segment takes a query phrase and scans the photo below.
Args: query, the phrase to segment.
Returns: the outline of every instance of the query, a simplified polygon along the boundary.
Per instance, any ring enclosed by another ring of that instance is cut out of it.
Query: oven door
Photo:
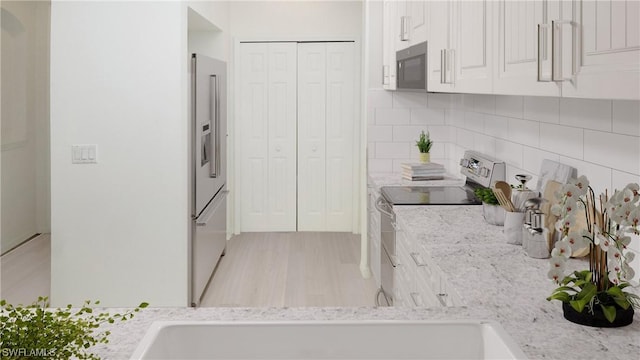
[[[416,91],[423,92],[427,92],[427,43],[425,42],[403,50],[398,51],[396,55],[397,86],[397,90]]]
[[[381,241],[383,250],[381,256],[381,285],[384,296],[388,305],[393,306],[393,281],[395,268],[397,264],[396,257],[395,220],[395,215],[390,204],[381,196],[377,200],[375,204],[376,208],[381,213],[381,220],[380,224],[381,232]]]

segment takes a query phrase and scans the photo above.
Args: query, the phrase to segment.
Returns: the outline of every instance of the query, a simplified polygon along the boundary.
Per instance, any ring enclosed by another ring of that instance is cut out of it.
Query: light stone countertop
[[[520,246],[506,244],[501,227],[486,224],[482,217],[481,206],[404,206],[395,208],[398,220],[417,241],[417,248],[429,256],[448,278],[449,283],[461,297],[466,306],[451,308],[200,308],[145,308],[131,320],[120,324],[107,325],[104,329],[112,331],[109,344],[97,346],[94,351],[104,359],[128,359],[133,352],[152,322],[166,320],[212,320],[235,321],[302,320],[422,320],[485,319],[498,321],[518,344],[530,359],[595,359],[622,360],[637,359],[640,352],[640,316],[636,313],[634,323],[626,327],[615,329],[598,329],[573,324],[563,318],[560,301],[547,302],[546,298],[555,287],[547,278],[548,262],[543,259],[534,259],[527,256]],[[387,185],[402,185],[398,175],[374,175],[369,178],[376,187]],[[589,265],[581,260],[570,260],[569,267],[582,268]],[[123,309],[107,309],[112,313]]]

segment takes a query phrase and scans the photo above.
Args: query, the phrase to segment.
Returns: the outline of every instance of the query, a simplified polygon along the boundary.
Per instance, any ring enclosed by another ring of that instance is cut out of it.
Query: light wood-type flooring
[[[303,233],[244,233],[231,239],[205,294],[201,306],[293,307],[302,306],[373,306],[376,287],[373,279],[363,279],[359,270],[360,252],[360,236],[346,233],[307,232]],[[50,296],[51,255],[50,234],[43,234],[0,257],[0,299],[4,299],[13,304],[30,304],[40,296]]]
[[[374,296],[377,290],[373,279],[363,279],[359,269],[360,255],[360,236],[347,233],[309,232],[292,232],[288,233],[243,233],[231,239],[227,246],[226,255],[222,257],[202,301],[201,306],[293,307],[314,306],[375,306]]]
[[[20,304],[27,305],[36,301],[39,296],[50,296],[51,255],[50,234],[42,234],[19,246],[5,254],[0,258],[0,299],[4,299],[8,302],[15,305]]]

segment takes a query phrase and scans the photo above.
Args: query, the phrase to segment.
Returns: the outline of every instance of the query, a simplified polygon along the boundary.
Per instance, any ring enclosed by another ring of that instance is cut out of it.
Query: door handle
[[[564,76],[564,71],[563,52],[564,48],[563,39],[563,34],[562,30],[563,26],[570,25],[572,30],[572,38],[574,37],[573,26],[573,22],[569,20],[553,20],[551,27],[551,36],[552,44],[551,48],[552,52],[552,57],[551,80],[555,82],[561,82],[570,80],[573,75],[573,66],[570,77]],[[572,39],[571,50],[572,58],[574,53],[573,48],[574,44]]]
[[[206,226],[210,221],[213,215],[226,197],[230,191],[224,190],[217,194],[214,198],[214,202],[208,206],[209,210],[206,214],[201,214],[196,221],[196,226]]]
[[[537,24],[537,45],[538,49],[537,58],[537,82],[550,82],[552,78],[543,76],[543,66],[544,62],[547,58],[547,49],[546,45],[547,41],[547,34],[546,34],[549,29],[549,24]]]
[[[394,221],[393,222],[394,217],[394,214],[390,212],[383,209],[384,208],[381,207],[386,206],[386,201],[381,196],[376,200],[375,204],[375,208],[383,214],[392,219],[392,224]]]
[[[210,147],[215,153],[211,160],[209,173],[210,178],[217,178],[220,174],[220,114],[219,83],[217,75],[210,75],[210,94],[214,95],[209,97],[210,107],[210,115],[213,119],[213,133],[210,137],[211,145]]]

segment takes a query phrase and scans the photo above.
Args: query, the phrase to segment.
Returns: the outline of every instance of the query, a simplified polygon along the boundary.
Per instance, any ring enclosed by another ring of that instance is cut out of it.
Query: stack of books
[[[426,164],[422,163],[402,163],[402,178],[413,181],[436,180],[442,180],[446,172],[444,166],[444,165],[436,163],[431,162]]]

